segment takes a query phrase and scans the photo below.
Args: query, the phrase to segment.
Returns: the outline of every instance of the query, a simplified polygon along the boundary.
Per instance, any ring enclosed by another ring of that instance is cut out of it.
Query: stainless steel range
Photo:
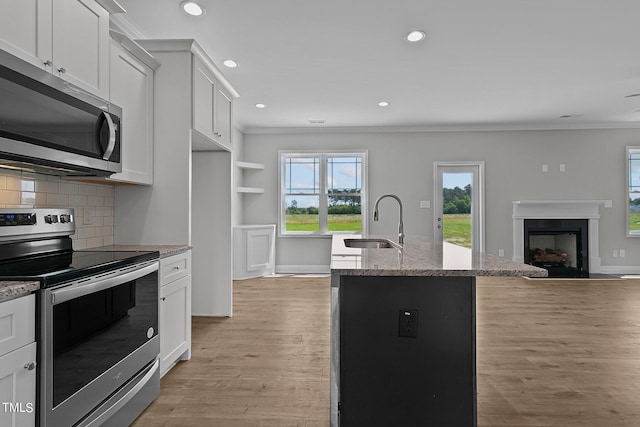
[[[38,400],[36,405],[40,427],[93,426],[128,426],[159,393],[158,278],[159,252],[93,251],[73,251],[70,237],[75,231],[75,218],[73,209],[6,209],[0,209],[0,280],[37,280],[42,285],[38,295]]]

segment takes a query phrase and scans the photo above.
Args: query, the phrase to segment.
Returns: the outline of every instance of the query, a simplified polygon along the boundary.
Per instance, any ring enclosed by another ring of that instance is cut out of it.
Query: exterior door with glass
[[[449,243],[478,251],[484,251],[484,162],[434,162],[434,237],[437,241]]]

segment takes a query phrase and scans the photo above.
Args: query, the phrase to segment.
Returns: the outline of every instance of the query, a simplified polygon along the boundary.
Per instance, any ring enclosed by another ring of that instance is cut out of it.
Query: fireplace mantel
[[[590,272],[597,273],[601,271],[601,260],[599,254],[599,231],[600,206],[612,208],[612,200],[525,200],[521,201],[513,201],[513,260],[517,262],[524,262],[524,219],[589,219],[589,260]]]

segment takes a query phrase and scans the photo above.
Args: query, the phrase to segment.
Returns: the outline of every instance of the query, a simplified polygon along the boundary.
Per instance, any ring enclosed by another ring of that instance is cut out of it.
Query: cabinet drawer
[[[160,259],[161,280],[160,278],[161,286],[163,286],[187,275],[191,274],[191,251],[186,251],[186,252]]]
[[[2,302],[0,304],[0,356],[15,350],[25,345],[35,341],[35,295],[29,295],[24,297]]]

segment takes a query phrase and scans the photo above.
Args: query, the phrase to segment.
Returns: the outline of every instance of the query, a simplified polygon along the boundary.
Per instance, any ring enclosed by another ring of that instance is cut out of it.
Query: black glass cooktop
[[[42,288],[49,287],[80,278],[94,275],[103,272],[150,260],[159,259],[159,252],[113,251],[102,251],[80,250],[78,251],[69,251],[46,255],[38,255],[9,260],[0,262],[0,280],[39,280]]]

